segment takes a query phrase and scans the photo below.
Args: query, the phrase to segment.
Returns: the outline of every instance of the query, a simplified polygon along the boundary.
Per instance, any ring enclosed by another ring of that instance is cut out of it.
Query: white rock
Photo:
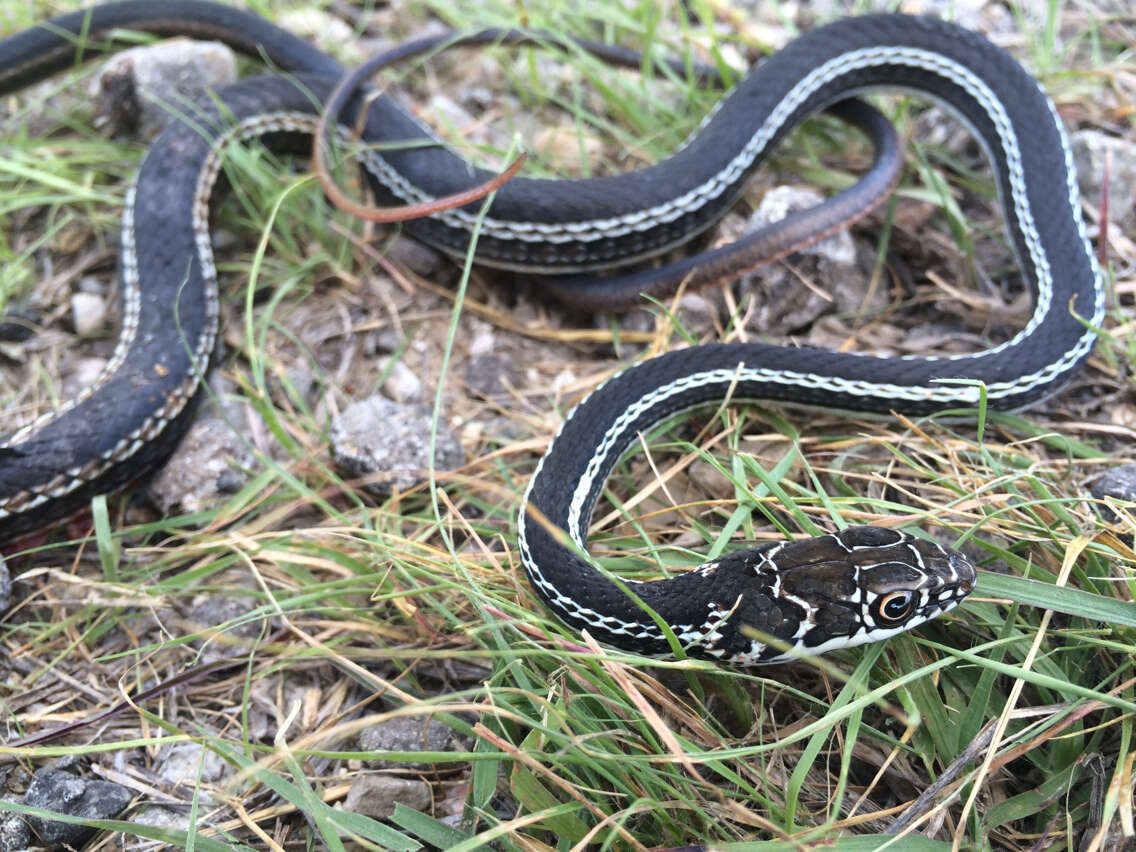
[[[101,295],[89,292],[76,292],[71,297],[72,324],[77,334],[84,337],[96,336],[104,330],[106,322],[107,312],[106,302]]]

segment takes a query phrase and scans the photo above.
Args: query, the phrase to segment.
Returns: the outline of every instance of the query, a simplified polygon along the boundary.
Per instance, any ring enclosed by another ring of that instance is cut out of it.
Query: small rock
[[[105,819],[115,817],[125,809],[132,799],[132,793],[121,785],[99,780],[87,780],[46,766],[35,773],[35,777],[25,796],[25,804],[30,806],[88,819]],[[78,848],[96,832],[93,828],[30,816],[28,822],[41,843],[51,846],[66,844]]]
[[[836,309],[833,293],[840,287],[847,287],[849,278],[856,278],[856,251],[850,232],[842,230],[794,253],[786,263],[769,264],[740,277],[738,285],[745,299],[751,293],[757,304],[749,323],[753,329],[778,334],[794,333],[811,326],[819,317]],[[758,208],[746,223],[743,233],[748,233],[793,213],[811,208],[823,202],[824,198],[812,190],[782,185],[767,192]],[[855,282],[860,293],[867,290],[867,282]],[[801,278],[813,285],[806,287]]]
[[[349,475],[359,477],[381,474],[394,474],[364,487],[378,497],[386,497],[395,486],[405,490],[423,481],[422,472],[430,467],[429,448],[433,416],[431,410],[419,405],[402,405],[385,398],[376,396],[351,405],[332,422],[330,433],[331,452],[336,464]],[[465,463],[464,451],[455,434],[444,424],[439,423],[437,433],[433,468],[447,471]]]
[[[155,769],[157,775],[175,787],[196,788],[198,797],[208,796],[199,784],[208,784],[219,780],[229,774],[228,764],[215,752],[195,743],[185,743],[166,747],[158,759]],[[210,796],[202,801],[212,801]]]
[[[207,664],[224,659],[234,654],[234,645],[239,648],[255,640],[261,633],[264,625],[262,618],[245,618],[257,605],[251,597],[219,596],[204,594],[195,598],[186,616],[188,623],[187,630],[206,631],[206,638],[194,639],[192,645],[200,650],[200,663]],[[230,625],[220,632],[232,641],[219,640],[208,634],[208,628],[221,626]]]
[[[95,79],[101,102],[101,112],[115,133],[153,137],[166,123],[170,115],[183,111],[187,102],[200,97],[206,90],[218,88],[236,80],[236,63],[233,51],[221,43],[184,40],[177,40],[122,51],[106,64]]]
[[[422,394],[422,383],[412,370],[401,360],[389,360],[381,369],[387,372],[387,376],[382,386],[383,391],[396,402],[405,403],[419,400]]]
[[[1108,160],[1110,218],[1115,222],[1120,222],[1132,215],[1136,206],[1136,144],[1095,130],[1082,130],[1072,134],[1071,143],[1081,194],[1096,208],[1101,204],[1106,155]]]
[[[461,434],[463,445],[470,446],[483,442],[502,443],[521,440],[531,437],[531,432],[525,430],[521,420],[514,415],[491,415],[484,418],[471,419],[463,425]],[[494,549],[498,546],[492,545]]]
[[[497,350],[498,342],[493,326],[488,323],[471,317],[469,324],[472,334],[467,352],[472,357],[493,353]]]
[[[208,395],[174,454],[148,483],[147,494],[164,514],[191,513],[202,511],[243,487],[248,477],[247,471],[256,465],[256,455],[248,443],[248,430],[242,428],[254,414],[246,404],[231,398],[232,385],[215,373],[211,379]]]
[[[1136,464],[1126,464],[1111,469],[1098,478],[1090,488],[1090,493],[1098,499],[1111,498],[1128,501],[1136,501]]]
[[[421,812],[428,812],[432,802],[431,788],[426,782],[389,776],[364,774],[356,777],[349,788],[344,805],[344,810],[378,819],[386,819],[393,815],[397,803]]]
[[[1090,488],[1090,494],[1100,502],[1108,498],[1122,501],[1131,502],[1136,501],[1136,464],[1125,464],[1111,469],[1098,478]],[[1095,507],[1103,519],[1109,523],[1116,523],[1119,519],[1117,513],[1109,507],[1098,502]]]
[[[360,731],[358,738],[358,750],[369,752],[440,752],[465,750],[466,744],[449,727],[433,719],[420,717],[395,717]],[[377,754],[365,760],[367,764],[414,769],[427,769],[434,765],[429,762],[390,760]]]
[[[105,328],[107,313],[107,306],[103,297],[97,293],[77,292],[72,295],[71,300],[72,323],[76,333],[84,337],[94,336],[102,332]]]

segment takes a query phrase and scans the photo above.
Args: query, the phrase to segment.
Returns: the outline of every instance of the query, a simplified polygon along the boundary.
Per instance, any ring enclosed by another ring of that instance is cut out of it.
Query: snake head
[[[924,539],[889,528],[864,526],[848,528],[833,534],[788,543],[769,555],[781,571],[775,590],[784,600],[801,606],[807,611],[796,636],[802,649],[813,653],[880,640],[907,630],[957,606],[973,590],[977,574],[974,564],[959,552]]]
[[[975,588],[976,567],[960,552],[888,527],[850,527],[836,533],[733,553],[701,571],[716,574],[722,584],[711,605],[710,630],[692,628],[683,635],[696,638],[694,652],[744,665],[784,662],[801,653],[815,654],[880,640],[910,629],[958,605]]]

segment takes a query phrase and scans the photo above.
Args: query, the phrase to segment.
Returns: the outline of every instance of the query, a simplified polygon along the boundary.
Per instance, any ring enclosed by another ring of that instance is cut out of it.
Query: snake
[[[537,594],[560,619],[605,644],[652,656],[680,654],[748,666],[858,645],[906,631],[958,605],[976,586],[976,565],[960,552],[917,532],[856,525],[818,536],[742,548],[668,579],[635,582],[612,575],[587,555],[588,522],[606,479],[639,436],[667,420],[722,401],[767,400],[793,405],[918,415],[982,405],[1019,409],[1057,392],[1088,358],[1105,311],[1102,279],[1082,219],[1070,149],[1057,111],[1035,79],[1013,57],[977,34],[938,18],[878,14],[844,19],[810,30],[751,70],[713,109],[696,133],[670,159],[634,172],[587,180],[517,179],[500,188],[485,216],[461,207],[424,219],[414,234],[440,247],[466,246],[472,229],[490,264],[534,272],[589,273],[655,256],[704,229],[735,201],[741,181],[780,139],[811,114],[873,88],[899,88],[941,103],[967,123],[992,164],[1008,236],[1034,300],[1032,317],[1010,340],[972,355],[888,357],[749,343],[696,344],[641,361],[615,375],[575,405],[549,444],[522,497],[515,533],[520,560]],[[80,46],[65,33],[98,33],[116,25],[166,33],[209,34],[248,52],[258,51],[292,74],[239,82],[218,93],[225,109],[195,116],[195,129],[168,127],[145,157],[123,217],[124,332],[104,379],[92,391],[0,446],[0,539],[137,476],[141,463],[156,464],[170,451],[208,363],[216,331],[216,283],[208,232],[208,203],[225,145],[255,135],[282,149],[313,133],[320,104],[359,84],[316,50],[244,12],[179,0],[166,4],[128,2],[97,7],[0,41],[0,91],[10,91],[74,62]],[[359,156],[380,197],[416,204],[462,189],[483,174],[440,145],[361,150]],[[361,120],[365,140],[434,138],[393,101],[371,99]],[[173,303],[184,339],[172,344],[167,319]],[[352,125],[354,104],[333,117],[338,128]],[[84,428],[94,417],[117,428],[101,433]],[[119,412],[125,388],[135,397]]]

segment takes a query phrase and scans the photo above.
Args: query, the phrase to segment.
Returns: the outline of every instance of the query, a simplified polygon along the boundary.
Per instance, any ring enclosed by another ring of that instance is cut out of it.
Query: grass
[[[933,419],[867,418],[757,406],[725,409],[659,430],[617,470],[594,517],[593,550],[609,569],[640,578],[690,566],[745,541],[869,521],[920,527],[968,549],[984,569],[977,593],[960,609],[912,634],[817,661],[743,672],[691,661],[658,662],[595,646],[551,617],[529,589],[515,550],[515,510],[537,457],[578,395],[630,358],[683,340],[753,336],[740,320],[751,307],[743,295],[718,333],[657,308],[648,323],[580,324],[483,271],[465,270],[461,303],[442,263],[430,283],[390,268],[361,225],[327,213],[310,178],[260,151],[233,158],[234,194],[220,209],[227,377],[257,418],[232,424],[258,455],[238,490],[204,509],[163,517],[136,497],[99,501],[89,521],[8,560],[20,596],[0,627],[6,659],[1,697],[11,740],[73,725],[58,739],[0,748],[12,780],[61,758],[135,789],[140,799],[100,842],[212,848],[650,848],[703,843],[733,849],[796,849],[823,838],[839,849],[881,848],[888,828],[910,830],[893,849],[1116,848],[1132,835],[1134,592],[1131,509],[1106,524],[1084,486],[1117,463],[1131,460],[1130,258],[1115,256],[1115,307],[1082,382],[1028,414]],[[465,54],[406,71],[400,83],[420,103],[487,75],[495,124],[466,150],[503,159],[517,130],[558,123],[573,144],[549,148],[533,168],[575,174],[619,171],[663,156],[695,127],[716,96],[673,80],[662,85],[576,57],[552,67],[541,52],[495,53],[498,73]],[[2,290],[17,303],[46,275],[50,318],[82,274],[107,280],[123,188],[140,146],[106,141],[79,104],[20,99],[0,160],[0,208],[6,220]],[[890,219],[862,231],[892,235],[878,256],[930,267],[913,290],[862,316],[836,317],[842,339],[862,349],[943,309],[952,326],[996,335],[1007,322],[1001,295],[968,287],[972,258],[995,271],[1008,261],[991,210],[989,177],[950,145],[923,142]],[[360,342],[383,330],[399,340],[396,352],[433,392],[437,425],[457,424],[470,462],[424,486],[378,501],[333,470],[325,444],[331,415],[379,388],[385,365]],[[1107,20],[1054,6],[1051,27],[1016,22],[1010,41],[1064,108],[1105,123],[1132,67]],[[525,23],[724,62],[748,50],[725,8],[696,3],[693,20],[666,6],[595,4],[587,17],[565,3],[529,11]],[[822,188],[839,184],[859,145],[829,125],[799,134],[765,181],[803,175]],[[35,351],[0,390],[6,414],[22,419],[57,399],[68,350]],[[381,821],[341,808],[352,784],[374,773],[424,780],[434,801],[428,814],[401,807]],[[361,730],[402,718],[440,720],[458,737],[446,751],[366,752],[355,739]],[[404,37],[434,15],[452,25],[517,23],[515,4],[433,4],[406,8],[386,35]],[[492,401],[470,393],[465,377],[479,333],[518,368],[511,394]],[[176,785],[159,775],[171,747],[187,743],[218,757],[226,771]],[[138,818],[160,801],[178,818],[161,829]],[[905,134],[921,135],[911,107],[895,104]],[[310,372],[317,392],[304,394],[297,367]],[[399,759],[428,762],[428,771],[397,766]],[[108,341],[79,344],[98,355]]]

